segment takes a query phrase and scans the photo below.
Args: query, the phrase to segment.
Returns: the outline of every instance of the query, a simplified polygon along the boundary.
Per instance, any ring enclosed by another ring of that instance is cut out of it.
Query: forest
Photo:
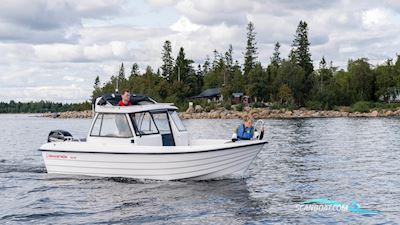
[[[209,88],[220,88],[225,106],[231,104],[232,92],[242,92],[251,97],[254,105],[258,103],[270,103],[276,107],[293,108],[304,107],[323,110],[335,109],[336,106],[371,105],[389,103],[398,96],[400,89],[400,58],[398,54],[395,61],[388,59],[380,65],[371,65],[367,58],[349,59],[345,69],[339,69],[333,66],[333,62],[327,62],[323,56],[320,60],[316,69],[311,55],[308,35],[309,29],[307,22],[300,21],[295,32],[290,53],[287,57],[283,57],[280,52],[280,43],[276,42],[269,63],[265,68],[258,57],[258,52],[255,26],[251,21],[246,25],[247,37],[243,65],[233,58],[233,49],[232,45],[223,53],[214,50],[212,60],[207,56],[202,64],[195,65],[193,60],[186,57],[184,48],[180,47],[177,57],[173,57],[171,42],[166,40],[161,51],[162,63],[161,67],[154,71],[149,65],[141,74],[137,63],[133,63],[129,69],[130,73],[126,74],[125,64],[121,64],[118,74],[111,76],[111,79],[101,84],[98,76],[96,77],[92,97],[97,97],[106,92],[114,92],[118,80],[119,90],[128,89],[136,93],[142,93],[162,102],[172,102],[179,106],[185,108],[192,97]]]
[[[172,44],[168,39],[164,42],[161,52],[162,65],[155,70],[149,66],[142,71],[136,62],[127,68],[121,63],[119,71],[108,80],[103,82],[96,75],[91,99],[95,98],[105,93],[114,92],[118,84],[119,90],[128,89],[132,92],[147,95],[160,102],[172,102],[182,110],[186,110],[189,101],[193,101],[192,97],[209,88],[219,88],[224,101],[219,103],[229,109],[232,103],[232,93],[241,92],[250,97],[252,101],[252,106],[262,107],[268,105],[277,108],[296,109],[302,107],[317,110],[331,110],[341,106],[349,106],[359,108],[365,111],[372,107],[391,107],[399,94],[400,88],[400,58],[398,54],[395,60],[389,59],[379,65],[371,65],[367,58],[348,59],[347,68],[341,69],[334,66],[332,61],[327,62],[323,56],[317,64],[313,62],[310,50],[309,29],[307,22],[300,21],[295,32],[289,55],[285,57],[281,55],[279,40],[275,43],[273,52],[267,66],[263,66],[258,56],[257,40],[255,26],[251,21],[246,25],[246,47],[243,57],[243,65],[233,58],[233,46],[229,45],[228,49],[224,52],[212,51],[213,58],[206,56],[204,62],[197,64],[186,56],[184,47],[180,47],[176,58],[172,54]],[[46,101],[23,103],[11,101],[10,103],[0,103],[0,112],[48,112],[90,109],[90,103],[66,104],[47,102]],[[197,104],[209,104],[203,100]]]
[[[88,101],[80,103],[75,103],[65,104],[47,101],[29,102],[16,102],[12,100],[8,103],[0,102],[0,113],[37,113],[54,112],[77,111],[81,111],[91,109],[91,105]]]

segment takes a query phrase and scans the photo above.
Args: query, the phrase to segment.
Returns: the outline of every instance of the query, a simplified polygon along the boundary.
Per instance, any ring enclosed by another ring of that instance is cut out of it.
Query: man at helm
[[[120,106],[131,106],[132,104],[132,102],[130,100],[130,94],[129,90],[125,89],[122,93],[121,97],[123,98],[118,102],[119,107]]]

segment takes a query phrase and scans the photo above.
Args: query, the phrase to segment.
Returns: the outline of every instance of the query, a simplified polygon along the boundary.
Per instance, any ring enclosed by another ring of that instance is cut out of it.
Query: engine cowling
[[[73,136],[67,131],[61,130],[54,130],[50,132],[48,136],[48,142],[58,142],[71,141],[73,140]]]

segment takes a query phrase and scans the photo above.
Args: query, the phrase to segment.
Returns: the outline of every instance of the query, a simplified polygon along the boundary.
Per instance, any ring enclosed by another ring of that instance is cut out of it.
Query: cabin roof
[[[219,88],[213,88],[205,90],[198,95],[197,95],[192,98],[206,98],[215,97],[220,95],[220,91]]]

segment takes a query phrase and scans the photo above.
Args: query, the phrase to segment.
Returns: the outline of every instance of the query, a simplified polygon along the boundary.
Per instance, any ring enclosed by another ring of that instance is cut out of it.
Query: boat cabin
[[[140,95],[132,94],[131,97],[132,106],[120,106],[117,104],[122,97],[117,94],[108,94],[96,99],[94,103],[94,116],[92,124],[87,137],[87,142],[122,143],[131,143],[135,145],[146,146],[185,146],[189,145],[189,135],[178,115],[177,110],[178,108],[170,104],[158,103],[149,97]]]

